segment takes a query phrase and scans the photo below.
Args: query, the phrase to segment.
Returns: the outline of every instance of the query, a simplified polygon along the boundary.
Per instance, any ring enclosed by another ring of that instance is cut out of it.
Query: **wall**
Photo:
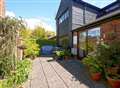
[[[120,18],[119,20],[115,20],[108,22],[105,23],[101,25],[101,36],[105,42],[112,42],[112,41],[115,36],[116,40],[117,38],[120,39]]]
[[[5,15],[5,0],[0,0],[0,16],[4,17]]]
[[[79,27],[83,26],[83,25],[91,22],[96,20],[98,12],[95,10],[81,4],[75,3],[73,3],[72,12],[72,30],[77,29]]]

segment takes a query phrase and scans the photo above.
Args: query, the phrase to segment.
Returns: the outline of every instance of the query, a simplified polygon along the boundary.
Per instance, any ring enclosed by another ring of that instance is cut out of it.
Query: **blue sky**
[[[6,0],[6,9],[8,13],[9,14],[13,14],[17,17],[21,16],[22,17],[28,20],[28,21],[32,21],[30,22],[32,26],[33,22],[33,21],[40,22],[42,23],[43,21],[43,25],[46,26],[50,26],[48,27],[52,29],[49,30],[53,29],[54,32],[55,30],[55,16],[57,12],[60,2],[60,0]],[[116,0],[83,0],[99,7],[103,7],[112,2]],[[42,21],[38,21],[39,20],[40,20]]]

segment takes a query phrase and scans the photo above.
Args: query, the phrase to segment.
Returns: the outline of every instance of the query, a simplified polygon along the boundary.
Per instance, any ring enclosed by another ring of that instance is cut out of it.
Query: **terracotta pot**
[[[65,60],[69,60],[69,56],[65,56]]]
[[[92,73],[91,76],[92,80],[96,81],[100,81],[102,77],[102,75],[99,71],[99,73]]]
[[[120,79],[117,80],[107,77],[108,82],[111,86],[113,88],[120,88]]]

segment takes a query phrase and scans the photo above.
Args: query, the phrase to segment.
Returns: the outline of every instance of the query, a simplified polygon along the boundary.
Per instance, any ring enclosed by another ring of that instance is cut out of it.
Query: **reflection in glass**
[[[88,52],[89,53],[90,53],[96,50],[97,43],[99,43],[100,39],[100,28],[93,28],[95,29],[88,30],[88,38],[87,36],[88,40],[87,38],[88,42],[88,45],[87,43],[88,46],[87,45]]]
[[[86,32],[80,32],[79,37],[79,53],[80,57],[84,57],[86,52]]]

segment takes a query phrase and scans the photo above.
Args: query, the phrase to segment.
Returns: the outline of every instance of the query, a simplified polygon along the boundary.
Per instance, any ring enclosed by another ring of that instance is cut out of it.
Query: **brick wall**
[[[0,16],[3,17],[5,16],[5,0],[0,0]]]
[[[119,20],[115,20],[105,23],[101,25],[101,33],[102,39],[106,42],[110,42],[115,39],[120,39],[120,18]]]

